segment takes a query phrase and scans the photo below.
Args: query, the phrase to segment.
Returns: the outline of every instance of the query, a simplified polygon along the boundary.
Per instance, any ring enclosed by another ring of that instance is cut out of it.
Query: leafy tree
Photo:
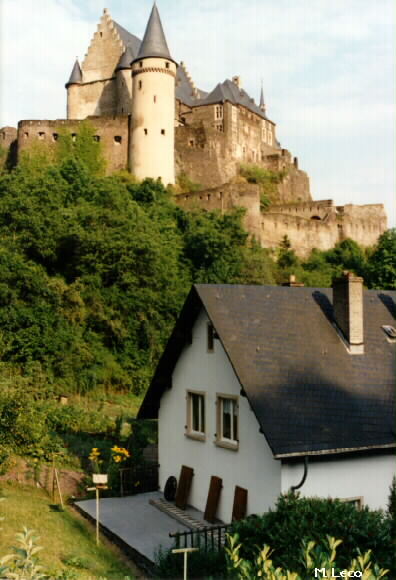
[[[369,257],[368,264],[368,281],[371,287],[381,289],[395,289],[396,277],[396,229],[394,228],[386,231],[381,235],[373,252]]]

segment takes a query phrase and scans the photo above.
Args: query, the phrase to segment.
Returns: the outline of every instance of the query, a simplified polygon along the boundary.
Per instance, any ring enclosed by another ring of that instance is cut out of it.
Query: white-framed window
[[[353,505],[357,510],[361,510],[362,509],[364,504],[363,500],[363,496],[356,496],[358,497],[342,498],[337,498],[340,502],[345,503],[347,503]]]
[[[238,449],[239,438],[238,433],[239,429],[238,412],[238,397],[231,396],[223,394],[217,394],[217,422],[216,445],[234,449]]]
[[[221,105],[215,105],[215,119],[218,120],[223,119],[223,106]]]
[[[206,431],[205,422],[206,424],[205,415],[205,392],[201,391],[187,391],[187,435],[193,438],[204,440]]]
[[[265,121],[262,121],[262,141],[265,142],[267,141],[267,136],[266,125]]]

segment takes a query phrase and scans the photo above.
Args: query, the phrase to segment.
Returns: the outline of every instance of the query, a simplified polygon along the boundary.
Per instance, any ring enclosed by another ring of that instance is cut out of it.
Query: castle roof
[[[195,105],[201,106],[219,103],[227,101],[235,105],[241,105],[262,118],[268,120],[268,119],[264,111],[259,108],[251,97],[244,90],[239,88],[235,83],[228,79],[227,79],[222,83],[217,84],[214,90],[205,98],[195,103]]]
[[[133,60],[135,56],[132,51],[131,46],[128,44],[125,50],[121,56],[115,70],[121,70],[130,69],[131,67],[132,60]]]
[[[69,85],[74,84],[80,84],[82,81],[82,73],[80,65],[78,61],[78,59],[76,59],[69,79],[66,85],[66,89]]]
[[[121,26],[115,21],[113,19],[113,23],[123,43],[125,48],[129,47],[129,49],[132,55],[132,59],[136,58],[138,54],[141,43],[141,40],[137,37],[129,32]]]
[[[152,57],[159,57],[166,58],[170,60],[173,60],[170,55],[158,10],[156,4],[154,3],[140,48],[136,58],[138,59]]]

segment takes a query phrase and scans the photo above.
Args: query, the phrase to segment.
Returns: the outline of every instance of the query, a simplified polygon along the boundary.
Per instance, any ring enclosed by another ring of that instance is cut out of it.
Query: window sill
[[[217,447],[221,447],[227,449],[235,451],[238,451],[239,447],[239,443],[238,441],[234,442],[230,441],[217,440],[214,442]]]
[[[186,432],[185,435],[185,437],[195,440],[200,441],[205,441],[206,439],[206,435],[204,434],[195,433],[191,432]]]

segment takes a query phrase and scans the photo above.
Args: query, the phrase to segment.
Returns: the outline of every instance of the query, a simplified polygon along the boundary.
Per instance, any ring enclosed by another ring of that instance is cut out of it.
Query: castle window
[[[148,133],[148,129],[146,128],[144,128],[144,134],[147,135]]]
[[[29,137],[29,133],[28,132],[24,132],[24,137],[25,139]]]
[[[58,139],[58,135],[57,133],[53,133],[52,138],[53,141],[57,141]]]
[[[142,68],[143,67],[143,63],[141,60],[139,63],[139,67]]]
[[[223,119],[223,106],[221,105],[216,105],[215,108],[215,118],[216,120]]]
[[[156,95],[154,95],[153,98],[153,102],[156,103],[157,99]]]
[[[122,137],[120,136],[114,136],[114,142],[116,145],[120,145],[122,141]]]
[[[103,37],[103,33],[101,31],[100,33],[100,37]]]
[[[95,136],[94,134],[93,139],[95,142],[99,142],[100,140],[100,136],[96,135]]]
[[[161,129],[161,135],[165,135],[165,129]]]
[[[43,132],[39,132],[38,135],[39,139],[42,140],[45,138],[45,133]]]
[[[143,81],[139,80],[138,85],[139,90],[143,89],[142,88],[142,82]]]
[[[167,62],[166,61],[165,66],[168,70],[170,66],[170,64],[171,63]]]
[[[263,121],[262,124],[262,141],[265,142],[266,142],[267,138],[267,134],[265,121]]]

